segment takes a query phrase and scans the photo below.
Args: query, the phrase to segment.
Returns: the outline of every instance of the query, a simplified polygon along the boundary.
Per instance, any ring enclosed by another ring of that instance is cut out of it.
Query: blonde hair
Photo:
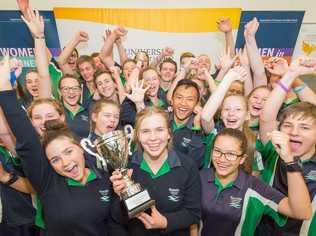
[[[170,137],[172,133],[170,128],[169,125],[169,121],[167,112],[159,108],[152,106],[154,107],[147,107],[141,111],[137,113],[136,117],[135,126],[135,130],[134,141],[136,144],[138,149],[142,150],[141,145],[139,139],[139,134],[141,126],[142,123],[145,118],[155,115],[160,115],[163,119],[170,135]],[[169,141],[168,148],[168,149],[172,146],[171,141]]]

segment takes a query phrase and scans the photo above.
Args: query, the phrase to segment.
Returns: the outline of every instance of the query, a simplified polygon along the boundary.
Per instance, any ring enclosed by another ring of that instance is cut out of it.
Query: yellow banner
[[[114,25],[121,25],[125,27],[150,31],[177,33],[193,33],[216,32],[218,31],[216,21],[222,17],[229,17],[232,23],[233,29],[238,29],[241,10],[240,8],[214,8],[166,9],[110,9],[88,8],[54,8],[55,18],[60,19],[84,21]]]

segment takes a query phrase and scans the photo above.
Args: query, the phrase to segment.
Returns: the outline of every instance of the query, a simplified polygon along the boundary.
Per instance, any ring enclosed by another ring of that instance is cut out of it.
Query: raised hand
[[[170,47],[165,47],[162,51],[162,57],[170,57],[174,54],[174,50]]]
[[[131,94],[125,93],[126,97],[130,99],[132,101],[137,105],[138,104],[142,104],[144,101],[144,97],[146,92],[149,88],[149,86],[148,86],[144,88],[143,89],[144,81],[143,79],[140,84],[138,80],[136,80],[131,86],[132,92]]]
[[[270,58],[264,62],[265,68],[273,75],[282,76],[287,72],[289,68],[288,63],[284,58],[280,57],[272,57]]]
[[[268,134],[268,137],[270,137],[272,143],[275,148],[276,151],[283,160],[285,162],[289,162],[293,161],[294,157],[291,150],[290,142],[290,138],[287,134],[280,131],[275,130]]]
[[[233,65],[237,57],[238,56],[231,57],[230,52],[229,54],[230,50],[228,48],[227,52],[225,52],[221,55],[220,59],[220,63],[219,68],[223,69],[225,71],[231,68]]]
[[[9,59],[9,55],[6,55],[0,63],[0,91],[9,90],[13,89],[12,88],[10,81],[10,68]]]
[[[156,208],[157,207],[153,206],[151,208],[151,213],[150,215],[144,212],[140,213],[137,217],[144,225],[146,229],[163,229],[167,228],[167,223],[168,225],[167,218],[160,213]]]
[[[227,74],[226,73],[225,78],[226,76],[233,80],[245,81],[247,77],[247,72],[243,67],[239,66],[238,66],[236,67],[235,67],[229,70]]]
[[[35,9],[36,10],[33,10],[27,9],[27,17],[21,16],[22,19],[25,23],[29,29],[31,33],[34,38],[42,38],[45,36],[44,31],[44,22],[43,17],[39,15],[39,11]]]
[[[89,40],[89,36],[88,33],[87,33],[84,31],[78,31],[75,36],[75,38],[78,43],[82,42],[86,42]]]
[[[288,71],[291,73],[292,73],[297,76],[316,73],[316,58],[303,57],[299,57],[291,63],[291,64]]]
[[[221,18],[216,22],[217,24],[218,29],[224,33],[230,32],[232,31],[232,27],[230,18],[226,17],[227,18]]]
[[[244,34],[244,36],[245,38],[250,37],[255,37],[255,35],[259,27],[259,23],[256,17],[255,17],[245,25]]]
[[[249,67],[250,65],[248,56],[246,48],[242,49],[236,49],[236,54],[240,62],[240,65],[244,67]]]
[[[202,110],[203,108],[199,105],[197,105],[195,106],[193,111],[195,115],[194,118],[193,122],[194,126],[194,128],[201,128],[201,116]]]
[[[18,9],[22,12],[23,15],[25,15],[27,11],[27,10],[29,7],[29,0],[17,0]]]
[[[121,26],[116,27],[113,31],[114,35],[115,34],[117,38],[122,37],[123,37],[127,34],[127,30],[123,27]]]

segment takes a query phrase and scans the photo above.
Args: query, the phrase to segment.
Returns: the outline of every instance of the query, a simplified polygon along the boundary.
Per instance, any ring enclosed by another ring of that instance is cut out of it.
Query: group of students
[[[162,54],[150,62],[148,55],[140,51],[133,59],[127,58],[121,38],[128,32],[120,26],[107,32],[100,53],[80,56],[75,48],[81,42],[88,41],[88,34],[80,30],[66,46],[56,61],[46,49],[43,19],[37,10],[23,8],[22,18],[33,36],[37,69],[27,72],[23,86],[19,77],[14,84],[12,76],[18,77],[19,63],[10,63],[7,55],[0,63],[0,161],[0,187],[2,212],[0,228],[0,235],[189,235],[316,235],[316,149],[316,93],[300,79],[301,75],[316,73],[316,58],[297,58],[290,65],[282,58],[271,58],[263,62],[259,54],[255,37],[260,23],[255,18],[246,24],[244,33],[245,39],[244,49],[235,52],[230,22],[228,18],[219,19],[218,27],[225,35],[226,49],[221,58],[215,74],[211,75],[211,62],[207,55],[196,56],[189,52],[182,53],[179,67],[172,58],[173,50],[167,47],[162,50]],[[87,138],[94,144],[102,136],[116,130],[123,130],[125,125],[134,126],[133,152],[128,161],[129,176],[144,188],[155,201],[154,206],[130,219],[120,197],[126,186],[120,170],[110,172],[104,169],[100,160],[86,152],[80,145],[80,139]],[[113,60],[113,47],[119,51],[120,64]]]

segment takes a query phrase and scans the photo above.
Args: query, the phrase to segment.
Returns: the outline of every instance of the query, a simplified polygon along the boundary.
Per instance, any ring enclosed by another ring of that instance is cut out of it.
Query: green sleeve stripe
[[[271,139],[269,142],[264,145],[260,142],[256,143],[256,147],[259,152],[261,153],[263,162],[264,164],[264,168],[261,173],[260,178],[262,181],[270,185],[271,186],[273,185],[276,167],[279,157],[279,156],[275,150],[271,141]]]
[[[312,218],[308,220],[304,220],[300,230],[300,234],[298,235],[307,236],[311,236],[316,235],[316,213],[315,215],[316,209],[316,195],[315,195],[312,202],[312,210],[313,214]]]
[[[235,236],[250,236],[254,235],[255,230],[263,215],[266,214],[273,218],[279,226],[283,226],[286,222],[286,217],[278,213],[277,208],[278,210],[278,204],[262,196],[254,190],[249,188],[246,193],[244,199],[241,218],[239,223],[235,231]]]

